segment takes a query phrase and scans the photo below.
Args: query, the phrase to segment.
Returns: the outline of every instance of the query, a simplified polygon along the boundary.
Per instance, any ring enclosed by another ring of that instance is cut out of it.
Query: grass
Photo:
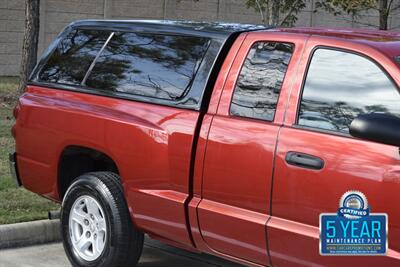
[[[10,130],[14,122],[12,112],[17,96],[18,79],[14,77],[0,77],[0,224],[6,224],[43,219],[47,218],[47,212],[50,210],[54,210],[59,208],[58,204],[56,204],[22,188],[17,188],[11,178],[9,170],[8,159],[8,153],[14,150],[14,139],[12,138]]]

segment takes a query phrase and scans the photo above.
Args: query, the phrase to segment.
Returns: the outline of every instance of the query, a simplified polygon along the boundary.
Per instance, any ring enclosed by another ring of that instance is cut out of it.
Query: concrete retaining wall
[[[75,20],[92,18],[97,19],[107,18],[112,19],[182,19],[206,21],[219,21],[253,23],[261,23],[260,15],[252,9],[246,9],[245,0],[200,0],[196,2],[192,0],[67,0],[41,0],[41,21],[39,54],[66,25]],[[24,24],[24,0],[0,0],[0,76],[9,75],[18,75],[23,38]],[[369,12],[363,16],[361,24],[355,23],[351,16],[338,17],[322,12],[313,13],[315,0],[308,0],[306,8],[298,16],[297,26],[320,26],[369,27],[378,23],[377,13]],[[395,29],[400,26],[400,14],[394,14],[390,22],[390,27]]]

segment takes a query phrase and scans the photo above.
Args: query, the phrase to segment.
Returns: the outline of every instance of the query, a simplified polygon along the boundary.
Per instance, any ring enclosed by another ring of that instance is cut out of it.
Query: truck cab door
[[[198,207],[198,215],[201,234],[208,247],[218,254],[239,259],[250,264],[270,265],[267,248],[266,223],[270,216],[271,191],[275,148],[279,130],[281,126],[285,106],[284,102],[292,81],[305,37],[288,38],[276,33],[260,32],[248,34],[236,56],[225,82],[217,112],[212,119],[207,142],[204,163],[202,187],[202,199]],[[214,92],[219,90],[215,87]]]
[[[362,45],[339,42],[331,38],[314,37],[309,40],[299,67],[300,71],[305,74],[298,77],[291,95],[285,123],[280,132],[276,155],[272,203],[272,216],[268,224],[269,247],[272,263],[278,266],[400,266],[400,213],[397,206],[400,189],[400,156],[398,147],[356,139],[349,134],[349,126],[354,118],[361,114],[372,113],[387,113],[400,116],[400,95],[396,79],[398,75],[398,67],[386,57],[371,48]],[[338,211],[340,198],[347,192],[352,190],[362,191],[366,197],[372,213],[388,213],[389,231],[389,247],[387,256],[364,257],[356,256],[321,256],[319,250],[319,222],[321,213],[334,213]]]

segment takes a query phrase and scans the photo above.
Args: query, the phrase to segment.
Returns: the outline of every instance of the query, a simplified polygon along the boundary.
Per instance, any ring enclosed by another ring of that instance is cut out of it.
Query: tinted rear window
[[[196,37],[165,35],[145,34],[140,34],[127,32],[115,33],[115,34],[97,60],[95,65],[86,82],[87,87],[109,91],[115,91],[129,94],[145,96],[171,100],[179,99],[185,95],[189,89],[208,46],[208,39]]]
[[[39,74],[38,80],[42,82],[55,83],[73,85],[80,85],[91,64],[99,51],[106,41],[111,32],[92,30],[85,30],[77,29],[70,32],[62,39],[53,53]]]

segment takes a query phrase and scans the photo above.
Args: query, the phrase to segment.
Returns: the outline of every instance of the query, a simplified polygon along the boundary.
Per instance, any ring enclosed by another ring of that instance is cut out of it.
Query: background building
[[[252,9],[246,8],[245,0],[201,0],[197,2],[190,0],[41,0],[41,25],[40,30],[39,53],[43,50],[64,27],[72,21],[81,19],[181,19],[203,21],[220,21],[254,23],[261,23],[260,14]],[[25,18],[24,9],[24,0],[0,0],[0,76],[9,76],[18,75],[22,47]],[[306,8],[299,13],[296,26],[322,26],[345,27],[371,27],[378,24],[378,16],[372,12],[357,18],[357,22],[350,16],[337,16],[321,11],[315,12],[315,0],[308,0]],[[389,21],[389,28],[394,30],[400,28],[400,14],[393,14]]]

